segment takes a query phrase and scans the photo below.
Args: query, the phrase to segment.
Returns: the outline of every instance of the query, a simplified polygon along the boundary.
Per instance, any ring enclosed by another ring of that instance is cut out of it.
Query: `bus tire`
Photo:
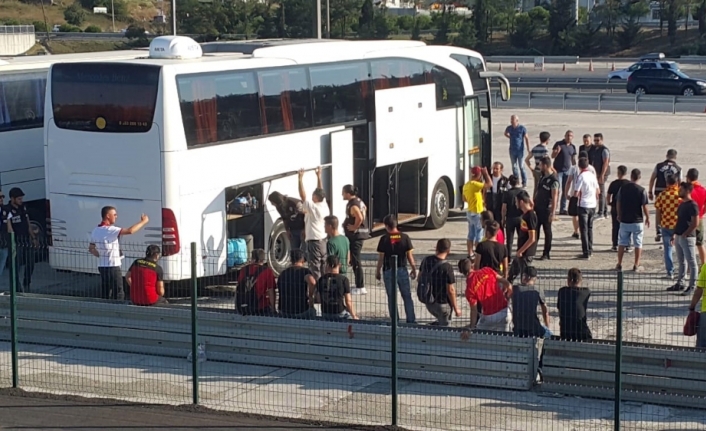
[[[443,227],[448,218],[449,212],[450,198],[447,184],[443,179],[439,179],[434,187],[432,194],[431,207],[430,215],[427,219],[426,227],[436,229]]]
[[[272,229],[269,242],[268,260],[273,271],[278,275],[288,266],[291,247],[291,242],[288,236],[287,232],[281,219],[278,219],[275,223]]]

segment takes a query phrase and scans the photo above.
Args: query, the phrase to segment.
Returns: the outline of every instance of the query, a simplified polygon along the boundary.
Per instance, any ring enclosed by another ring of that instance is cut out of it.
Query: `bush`
[[[20,23],[18,20],[12,19],[7,19],[3,20],[3,25],[11,26],[20,25]]]
[[[86,13],[79,3],[74,3],[64,11],[64,17],[67,23],[72,25],[77,26],[81,25],[84,21],[86,17]]]
[[[133,24],[129,26],[126,30],[125,35],[128,39],[136,39],[145,38],[145,29],[142,27]]]
[[[59,32],[82,32],[82,31],[79,27],[69,24],[61,24],[59,28]]]
[[[47,28],[44,22],[40,21],[33,21],[32,24],[34,26],[35,30],[35,32],[46,32],[47,30]]]
[[[86,27],[84,31],[86,33],[102,33],[102,29],[99,27],[95,25],[90,25]]]

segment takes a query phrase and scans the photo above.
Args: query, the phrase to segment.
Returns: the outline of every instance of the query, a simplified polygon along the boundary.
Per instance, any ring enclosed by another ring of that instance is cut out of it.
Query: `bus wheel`
[[[434,187],[432,195],[432,206],[430,214],[427,220],[426,227],[431,228],[438,229],[444,226],[447,220],[449,213],[450,205],[448,188],[446,183],[443,179],[439,179]]]
[[[270,236],[269,253],[268,259],[274,272],[278,275],[287,267],[291,248],[291,242],[282,221],[278,220],[274,225]]]

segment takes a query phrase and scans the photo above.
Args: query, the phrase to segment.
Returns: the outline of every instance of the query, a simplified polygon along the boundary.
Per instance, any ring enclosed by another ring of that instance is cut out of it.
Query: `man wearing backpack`
[[[453,267],[446,260],[452,246],[449,239],[439,239],[436,245],[435,255],[426,257],[420,265],[420,271],[417,282],[417,295],[419,300],[424,303],[427,309],[437,320],[430,325],[438,326],[448,326],[452,318],[452,311],[457,317],[461,317],[461,311],[456,302],[455,279]]]
[[[235,308],[238,313],[244,315],[266,315],[272,313],[275,309],[275,292],[276,282],[274,272],[267,266],[266,257],[266,252],[262,249],[256,249],[252,251],[252,262],[239,270],[237,278],[238,283],[235,296]]]
[[[310,269],[304,266],[305,262],[305,253],[301,250],[292,250],[290,253],[291,265],[282,272],[279,277],[277,283],[277,289],[279,293],[279,305],[278,310],[281,316],[286,317],[307,319],[316,317],[317,313],[314,307],[316,287],[316,280]]]
[[[339,272],[341,265],[338,255],[329,255],[326,259],[326,273],[317,281],[317,294],[320,300],[321,306],[321,315],[323,319],[328,320],[358,319],[353,306],[350,283],[347,277]]]

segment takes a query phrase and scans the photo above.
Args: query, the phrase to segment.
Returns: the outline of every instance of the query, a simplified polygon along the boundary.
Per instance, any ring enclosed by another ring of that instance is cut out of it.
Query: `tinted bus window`
[[[430,75],[431,66],[426,63],[420,61],[403,59],[384,59],[371,61],[372,78],[374,83],[375,90],[379,90],[417,85],[421,85],[433,82]]]
[[[484,66],[482,61],[480,58],[457,54],[452,54],[450,57],[459,62],[467,69],[472,86],[475,93],[488,90],[488,80],[480,77],[480,72],[484,71]]]
[[[47,73],[45,71],[38,73],[29,73],[6,75],[0,75],[0,131],[5,131],[43,127],[45,94]]]
[[[254,73],[247,72],[243,73],[222,72],[213,74],[193,75],[182,75],[176,77],[183,123],[188,147],[192,147],[217,142],[232,140],[259,135],[261,130],[260,124],[259,97]]]
[[[304,129],[312,127],[312,120],[309,84],[305,68],[289,68],[260,72],[258,74],[261,96],[260,104],[262,123],[262,133],[267,134]]]
[[[461,104],[465,95],[462,81],[460,77],[451,71],[439,66],[433,66],[432,73],[433,80],[436,85],[436,97],[437,109],[457,106],[457,104]]]
[[[54,121],[58,128],[82,131],[124,133],[148,132],[152,126],[158,89],[160,70],[159,66],[111,63],[93,63],[63,64],[53,65],[51,78],[52,82],[52,97]]]
[[[312,91],[314,125],[320,125],[334,124],[365,119],[365,98],[369,91],[368,70],[367,63],[336,64],[310,67],[310,72]]]

